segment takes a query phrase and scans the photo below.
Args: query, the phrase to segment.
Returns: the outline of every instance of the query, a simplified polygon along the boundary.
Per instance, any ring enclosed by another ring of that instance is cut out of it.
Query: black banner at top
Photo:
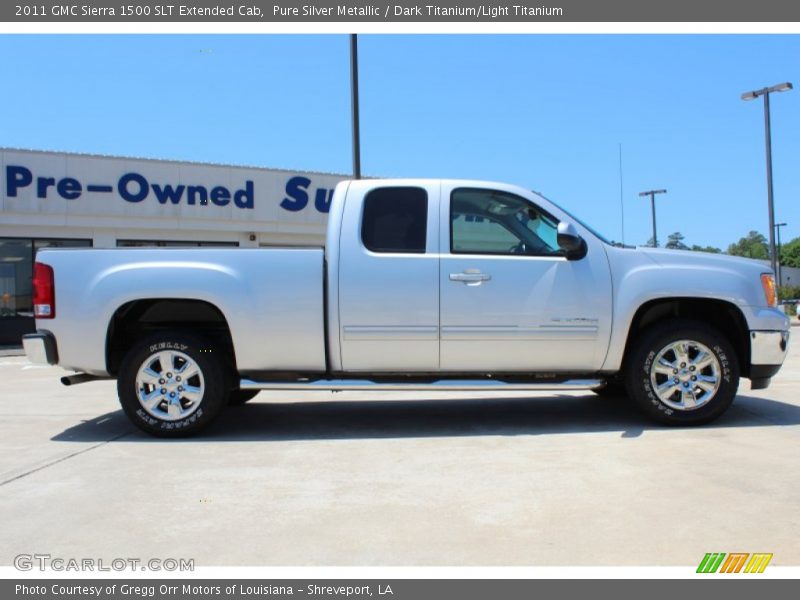
[[[493,2],[482,2],[475,0],[395,0],[391,2],[363,0],[180,0],[93,0],[71,3],[67,0],[14,0],[0,4],[0,21],[9,22],[47,23],[70,22],[230,22],[253,23],[288,22],[306,23],[347,22],[419,23],[474,22],[541,22],[546,23],[607,22],[800,22],[800,3],[783,0],[701,0],[671,0],[667,2],[645,2],[641,0],[516,0]]]

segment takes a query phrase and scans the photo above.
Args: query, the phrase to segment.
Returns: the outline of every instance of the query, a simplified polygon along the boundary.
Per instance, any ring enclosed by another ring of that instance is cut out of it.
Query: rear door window
[[[410,187],[385,187],[370,191],[364,199],[361,233],[362,241],[367,250],[378,253],[425,253],[428,209],[428,200],[426,191],[422,188]]]

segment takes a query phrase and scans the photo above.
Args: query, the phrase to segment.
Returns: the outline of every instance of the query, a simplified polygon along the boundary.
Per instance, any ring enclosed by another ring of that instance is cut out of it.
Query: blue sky
[[[541,191],[613,239],[621,240],[619,147],[622,143],[626,243],[644,244],[651,235],[649,201],[638,197],[639,190],[667,188],[668,194],[657,199],[659,241],[680,230],[688,243],[724,247],[753,229],[768,234],[762,102],[741,102],[741,92],[785,81],[800,84],[800,35],[584,35],[365,35],[359,37],[362,122],[362,164],[365,175],[475,178],[506,181]],[[348,37],[343,35],[114,35],[0,36],[0,51],[6,59],[1,146],[192,160],[347,173],[351,167]],[[800,89],[772,96],[772,114],[776,220],[790,223],[781,231],[784,242],[800,234]]]

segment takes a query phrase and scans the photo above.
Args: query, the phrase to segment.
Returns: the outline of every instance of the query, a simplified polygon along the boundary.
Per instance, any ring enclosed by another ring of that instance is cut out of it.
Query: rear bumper
[[[777,373],[785,360],[788,351],[789,337],[789,330],[782,331],[750,331],[750,338],[751,353],[750,376],[752,389],[763,389],[769,385],[771,377]]]
[[[24,335],[22,339],[23,345],[27,357],[33,364],[42,364],[53,365],[58,363],[58,357],[56,341],[53,335],[49,331],[40,330],[35,333]]]

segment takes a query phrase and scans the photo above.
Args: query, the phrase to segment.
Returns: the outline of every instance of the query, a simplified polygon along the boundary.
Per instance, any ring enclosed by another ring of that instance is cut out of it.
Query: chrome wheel
[[[720,388],[722,367],[715,353],[705,345],[696,341],[685,339],[670,343],[659,351],[651,364],[650,373],[650,381],[653,389],[660,401],[674,410],[689,411],[697,409],[705,405],[713,399]]]
[[[205,390],[205,383],[202,371],[198,365],[189,355],[176,350],[166,349],[149,356],[141,365],[135,378],[136,394],[141,407],[150,415],[163,421],[176,421],[192,415],[200,406]]]

